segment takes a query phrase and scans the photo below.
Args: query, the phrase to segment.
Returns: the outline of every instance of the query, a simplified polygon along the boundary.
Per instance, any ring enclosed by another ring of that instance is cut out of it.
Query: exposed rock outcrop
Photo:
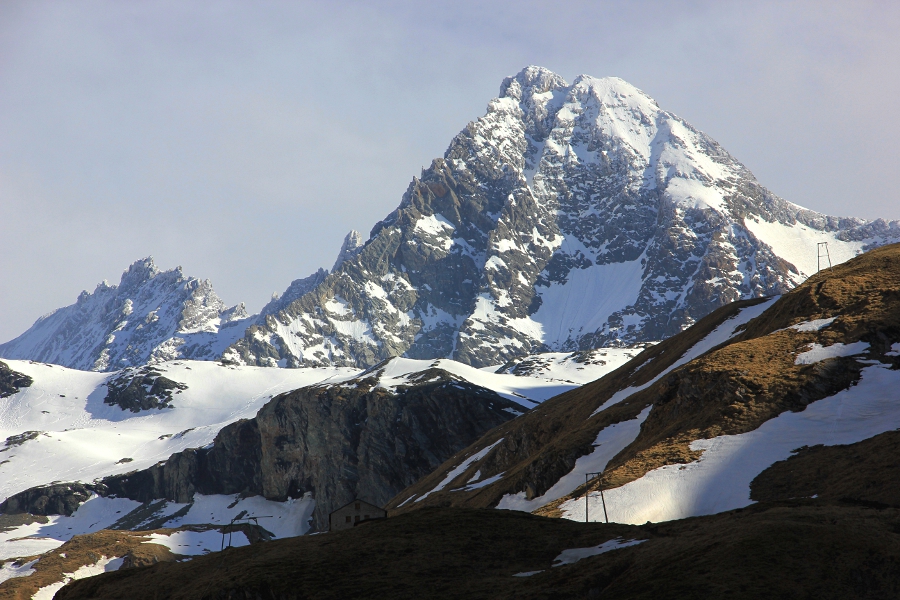
[[[106,491],[103,486],[73,482],[69,483],[54,484],[32,488],[9,497],[0,506],[0,514],[12,515],[25,513],[33,515],[63,515],[70,516],[86,500],[94,493],[102,495]]]
[[[317,527],[326,528],[328,513],[359,496],[379,506],[489,430],[525,409],[489,390],[473,385],[439,369],[429,369],[409,380],[407,384],[387,389],[378,385],[379,368],[343,384],[312,386],[277,396],[261,409],[254,419],[240,421],[223,428],[210,448],[185,450],[148,469],[102,480],[111,494],[143,501],[164,497],[179,502],[189,502],[195,492],[207,494],[255,493],[275,501],[312,492],[316,501],[315,518]]]
[[[169,407],[173,394],[187,389],[187,385],[172,380],[161,375],[159,371],[150,366],[137,369],[125,369],[117,376],[107,382],[108,391],[104,402],[132,412],[138,412],[142,410],[161,409]]]
[[[263,322],[267,315],[275,314],[283,310],[292,303],[311,291],[323,282],[329,271],[320,268],[313,274],[304,278],[294,280],[286,290],[280,295],[274,293],[272,299],[261,311],[258,320]]]
[[[32,378],[28,376],[13,370],[5,363],[0,360],[0,398],[5,398],[17,393],[20,389],[31,386],[33,382]]]
[[[337,258],[332,268],[333,271],[339,268],[342,264],[358,255],[364,245],[364,240],[361,233],[355,230],[351,230],[345,237]]]

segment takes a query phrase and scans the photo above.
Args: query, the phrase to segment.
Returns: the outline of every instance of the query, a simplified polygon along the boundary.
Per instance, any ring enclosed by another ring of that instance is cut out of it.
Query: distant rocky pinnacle
[[[11,359],[29,359],[84,370],[107,371],[175,358],[214,359],[233,341],[243,334],[249,318],[242,303],[229,309],[215,293],[210,282],[185,276],[179,268],[160,272],[151,256],[135,262],[124,272],[118,285],[109,285],[105,280],[91,293],[83,291],[75,303],[42,317],[22,335],[0,346],[0,356]]]
[[[545,68],[529,67],[502,82],[499,97],[490,101],[485,115],[470,124],[452,140],[447,152],[410,184],[398,208],[375,226],[364,246],[351,232],[331,273],[304,294],[259,321],[223,355],[230,362],[257,365],[305,366],[322,365],[371,366],[392,355],[416,358],[450,357],[475,366],[497,365],[527,353],[623,345],[670,337],[721,305],[740,299],[784,293],[816,272],[816,242],[828,242],[832,262],[842,262],[864,250],[900,238],[900,223],[825,216],[782,200],[763,187],[748,170],[708,136],[658,106],[653,99],[621,79],[579,76],[571,85]]]
[[[351,230],[345,237],[338,256],[332,269],[333,272],[338,269],[341,264],[357,256],[361,250],[364,244],[364,240],[361,233],[355,230]]]

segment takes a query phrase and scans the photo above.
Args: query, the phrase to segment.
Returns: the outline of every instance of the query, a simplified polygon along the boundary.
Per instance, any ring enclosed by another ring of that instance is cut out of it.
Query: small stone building
[[[330,513],[329,520],[330,531],[334,531],[351,528],[357,524],[364,521],[376,519],[386,518],[386,510],[365,501],[356,498],[355,500],[341,507]]]

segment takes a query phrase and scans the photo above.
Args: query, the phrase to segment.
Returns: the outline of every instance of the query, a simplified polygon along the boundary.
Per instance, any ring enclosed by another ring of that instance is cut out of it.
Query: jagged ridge
[[[374,227],[367,242],[312,290],[254,327],[224,354],[232,362],[260,365],[372,365],[393,355],[414,358],[450,357],[475,366],[498,364],[524,354],[622,345],[663,339],[677,333],[716,308],[736,300],[784,293],[816,271],[816,241],[827,241],[835,264],[900,235],[899,223],[828,217],[786,202],[762,187],[748,170],[709,137],[659,106],[647,95],[620,79],[579,76],[572,85],[544,68],[530,67],[505,81],[484,115],[455,137],[444,156],[411,182],[398,208]]]
[[[105,280],[91,293],[83,290],[75,304],[57,310],[41,318],[23,334],[0,346],[0,356],[12,359],[29,359],[82,370],[109,371],[177,358],[216,359],[225,347],[242,334],[250,319],[242,303],[229,309],[216,294],[209,281],[185,276],[180,268],[161,272],[150,257],[135,262],[124,272],[118,285],[109,285]]]

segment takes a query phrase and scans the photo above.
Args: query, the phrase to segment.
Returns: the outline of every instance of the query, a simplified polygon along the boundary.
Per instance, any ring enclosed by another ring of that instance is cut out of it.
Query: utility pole
[[[828,265],[829,270],[833,272],[833,270],[828,249],[828,242],[818,242],[817,245],[817,274],[822,268],[822,262],[821,260],[823,257],[827,259]],[[825,252],[823,256],[822,252],[823,246]]]
[[[588,513],[589,509],[589,491],[586,487],[591,476],[599,476],[603,474],[603,472],[591,472],[585,474],[585,501],[586,505],[585,518],[585,523],[589,522],[589,517]],[[609,523],[605,500],[602,487],[600,489],[600,495],[604,513],[605,523]]]

